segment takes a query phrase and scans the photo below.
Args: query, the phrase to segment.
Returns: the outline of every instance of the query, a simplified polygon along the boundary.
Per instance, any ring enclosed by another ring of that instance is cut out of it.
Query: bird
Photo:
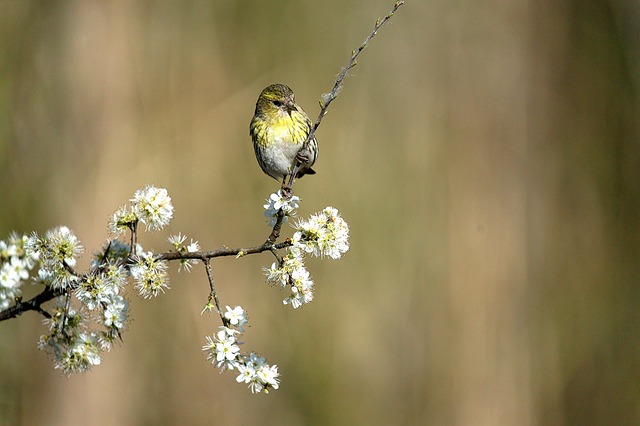
[[[295,95],[291,88],[283,84],[271,84],[262,90],[257,101],[254,115],[250,123],[250,135],[252,139],[256,158],[263,172],[277,180],[282,180],[283,186],[288,176],[292,174],[296,157],[301,165],[294,178],[300,178],[305,175],[312,175],[316,173],[312,167],[317,160],[318,152],[318,145],[315,136],[310,140],[307,149],[301,150],[312,128],[312,124],[310,118],[300,106],[295,103]]]

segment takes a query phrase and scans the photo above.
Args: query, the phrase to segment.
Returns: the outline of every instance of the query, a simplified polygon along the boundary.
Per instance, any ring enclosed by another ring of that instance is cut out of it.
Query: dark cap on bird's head
[[[288,97],[293,97],[294,94],[291,88],[283,84],[271,84],[262,91],[260,96],[267,94],[274,96],[283,97],[283,98]]]
[[[295,96],[291,88],[283,84],[273,84],[268,86],[261,92],[256,105],[256,112],[261,108],[270,108],[272,105],[281,110],[288,113],[290,115],[292,111],[297,111],[297,108],[295,104]]]

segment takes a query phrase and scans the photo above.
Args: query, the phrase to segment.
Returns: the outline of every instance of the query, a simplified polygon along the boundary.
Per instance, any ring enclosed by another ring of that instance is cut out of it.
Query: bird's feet
[[[287,182],[287,177],[289,176],[285,176],[281,186],[281,193],[285,199],[290,200],[293,195],[293,190],[290,184],[290,183]]]

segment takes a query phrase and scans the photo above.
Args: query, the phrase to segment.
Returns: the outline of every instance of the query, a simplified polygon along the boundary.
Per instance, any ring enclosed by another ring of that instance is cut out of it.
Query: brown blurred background
[[[318,132],[321,152],[316,176],[303,179],[296,187],[303,217],[328,205],[336,206],[351,226],[352,248],[342,261],[310,260],[308,266],[316,281],[316,301],[299,311],[281,305],[286,294],[265,284],[261,268],[272,263],[271,255],[216,260],[213,267],[223,305],[243,305],[251,317],[244,350],[258,350],[281,369],[282,388],[267,395],[255,395],[207,363],[200,347],[219,322],[199,314],[209,289],[201,266],[189,274],[172,272],[172,289],[154,301],[142,301],[130,291],[132,320],[122,345],[104,357],[103,364],[90,373],[65,379],[35,345],[44,328],[34,312],[0,324],[0,424],[95,425],[249,424],[640,425],[640,146],[639,131],[640,7],[635,0],[408,1],[364,52]],[[335,74],[393,1],[68,1],[2,1],[0,18],[0,239],[12,231],[42,231],[63,223],[74,230],[90,253],[105,242],[107,218],[139,188],[151,183],[168,188],[176,213],[168,232],[141,235],[144,247],[164,251],[166,234],[184,232],[207,249],[263,243],[269,231],[262,216],[262,202],[278,185],[258,170],[247,129],[259,91],[267,84],[280,81],[294,88],[299,103],[315,118],[319,96],[331,88]]]

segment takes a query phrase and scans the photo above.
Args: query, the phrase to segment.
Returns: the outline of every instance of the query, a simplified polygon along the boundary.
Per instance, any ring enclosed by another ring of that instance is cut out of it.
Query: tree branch
[[[50,314],[40,307],[42,304],[56,297],[64,294],[64,290],[56,290],[49,286],[47,286],[42,292],[25,302],[21,300],[16,301],[15,305],[11,306],[5,310],[0,311],[0,321],[11,319],[17,317],[23,313],[32,310],[37,312],[50,319]]]
[[[246,248],[228,248],[224,247],[213,251],[203,251],[180,253],[172,251],[160,253],[155,256],[156,260],[161,260],[172,261],[184,259],[198,259],[204,261],[206,266],[208,260],[213,258],[233,256],[242,257],[246,255],[257,254],[267,251],[277,250],[289,247],[293,244],[288,239],[280,243],[276,244],[267,240],[263,245]],[[0,311],[0,321],[11,319],[19,316],[28,311],[36,311],[46,317],[51,317],[41,306],[43,304],[72,290],[75,286],[65,290],[57,289],[47,286],[42,292],[26,301],[19,300],[12,306],[4,310]],[[81,281],[93,271],[79,276],[75,271],[78,281]],[[133,263],[132,257],[129,257],[125,263],[129,264]]]
[[[353,52],[346,66],[342,68],[338,76],[330,93],[323,94],[320,103],[321,108],[319,114],[306,139],[298,153],[302,153],[308,150],[310,142],[315,136],[316,131],[319,126],[331,103],[339,94],[342,89],[343,81],[346,77],[350,69],[357,65],[357,59],[360,54],[377,34],[378,30],[383,26],[404,3],[404,0],[396,1],[391,11],[382,19],[378,19],[372,30],[361,45]],[[292,188],[297,174],[300,168],[304,166],[297,155],[294,162],[291,173],[287,182],[283,187],[286,194],[293,194]]]
[[[168,261],[186,259],[198,259],[204,261],[213,258],[218,257],[233,256],[242,257],[246,255],[257,254],[274,249],[278,250],[292,246],[292,242],[288,239],[278,244],[269,243],[268,241],[261,245],[247,248],[231,248],[223,247],[219,249],[211,251],[201,251],[180,253],[174,251],[159,253],[154,257],[158,260],[166,260]]]

